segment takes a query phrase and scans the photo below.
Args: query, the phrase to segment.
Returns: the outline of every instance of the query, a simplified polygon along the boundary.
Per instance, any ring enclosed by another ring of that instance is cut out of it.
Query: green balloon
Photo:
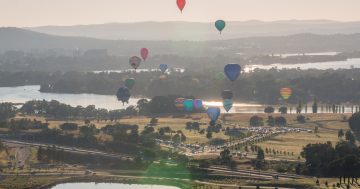
[[[125,80],[125,85],[128,89],[132,89],[134,87],[135,83],[135,79],[131,78]]]
[[[227,23],[223,20],[218,20],[215,22],[215,26],[220,33],[221,33],[224,28],[225,28],[226,24]]]
[[[225,79],[225,74],[222,72],[220,72],[216,74],[215,77],[217,80],[221,81]]]

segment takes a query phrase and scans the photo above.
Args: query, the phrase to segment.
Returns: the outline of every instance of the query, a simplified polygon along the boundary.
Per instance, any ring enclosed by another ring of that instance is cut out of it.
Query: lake
[[[322,70],[331,69],[337,70],[335,69],[343,69],[360,68],[360,58],[357,58],[353,59],[349,59],[346,61],[335,61],[331,62],[313,63],[292,64],[280,64],[260,65],[246,65],[244,71],[248,72],[252,71],[256,69],[265,69],[267,70],[272,68],[283,69],[297,69],[299,68],[303,70],[310,69],[318,69]]]
[[[64,184],[60,184],[53,187],[50,189],[178,189],[177,187],[169,186],[149,185],[139,185],[131,184],[133,185],[126,184],[106,183],[66,183]]]
[[[0,102],[24,103],[24,102],[32,100],[48,100],[46,101],[56,100],[62,103],[68,104],[72,106],[77,106],[79,105],[85,107],[89,105],[94,105],[98,108],[104,108],[110,110],[127,108],[128,106],[132,105],[136,106],[137,102],[140,98],[131,98],[128,104],[123,105],[122,103],[118,101],[115,95],[108,95],[86,94],[70,94],[48,93],[43,93],[39,91],[40,86],[36,85],[32,85],[30,86],[8,87],[0,87]],[[256,113],[263,112],[263,106],[258,104],[252,104],[235,102],[234,107],[229,113],[233,113],[237,112],[244,113]],[[209,102],[204,102],[204,105],[221,107],[224,113],[225,111],[222,106],[222,102],[213,101]]]

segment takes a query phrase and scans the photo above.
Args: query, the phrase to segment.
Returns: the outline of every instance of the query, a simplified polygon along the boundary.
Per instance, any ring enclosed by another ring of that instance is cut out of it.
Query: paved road
[[[238,169],[234,170],[219,166],[212,166],[208,168],[203,168],[209,171],[220,173],[223,173],[230,176],[238,176],[240,177],[245,176],[249,176],[253,178],[260,178],[268,180],[270,180],[274,179],[275,176],[277,176],[279,180],[283,180],[300,179],[313,178],[306,176],[293,174],[289,174],[273,172],[266,171],[246,170]]]
[[[69,152],[81,154],[87,154],[100,156],[105,157],[115,158],[122,159],[133,159],[133,157],[128,155],[119,154],[104,152],[96,150],[80,148],[70,147],[57,145],[42,143],[33,143],[20,141],[14,140],[2,139],[1,141],[6,144],[13,144],[27,146],[46,147],[50,147],[54,146],[55,148],[59,150],[63,150],[67,152]]]

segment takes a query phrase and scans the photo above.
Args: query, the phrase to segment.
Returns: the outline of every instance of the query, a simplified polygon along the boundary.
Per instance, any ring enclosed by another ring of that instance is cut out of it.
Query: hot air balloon
[[[128,101],[131,95],[129,89],[126,87],[120,87],[117,92],[116,95],[118,100],[123,102],[123,105],[125,102],[128,103]]]
[[[183,98],[177,98],[175,101],[175,105],[178,110],[183,110],[184,108],[183,102],[186,100]]]
[[[286,100],[290,98],[292,94],[292,89],[290,88],[282,88],[280,91],[280,93],[282,97],[282,98]]]
[[[177,5],[180,11],[182,12],[186,4],[186,0],[177,0]]]
[[[217,80],[221,81],[225,79],[225,76],[223,72],[220,72],[216,74],[215,77]]]
[[[203,107],[203,103],[201,99],[195,99],[194,102],[194,108],[197,110],[201,110]]]
[[[161,64],[159,67],[162,73],[165,73],[168,68],[169,67],[165,64]]]
[[[140,65],[142,60],[140,60],[142,59],[136,56],[134,56],[129,59],[129,64],[136,70]]]
[[[187,111],[193,111],[194,107],[194,100],[190,99],[186,99],[186,101],[185,99],[183,103],[184,107],[184,110]]]
[[[224,100],[227,99],[232,99],[233,97],[233,92],[230,90],[224,90],[222,93],[222,97]]]
[[[135,79],[133,78],[128,78],[130,79],[126,79],[124,83],[125,83],[125,85],[128,89],[132,89],[134,87],[135,83]]]
[[[218,20],[215,22],[215,26],[216,28],[220,33],[221,35],[221,33],[225,27],[226,26],[226,22],[223,20]]]
[[[224,99],[223,102],[223,106],[226,111],[229,112],[230,110],[233,106],[233,100],[231,99]]]
[[[144,61],[146,61],[146,60],[148,56],[149,52],[147,48],[142,48],[140,51],[141,56]]]
[[[234,81],[240,76],[241,70],[241,66],[238,64],[227,64],[224,69],[224,72],[226,76],[227,76],[229,80]]]
[[[209,118],[210,118],[212,122],[215,122],[218,118],[220,115],[220,108],[216,107],[209,107],[207,110],[207,114]]]

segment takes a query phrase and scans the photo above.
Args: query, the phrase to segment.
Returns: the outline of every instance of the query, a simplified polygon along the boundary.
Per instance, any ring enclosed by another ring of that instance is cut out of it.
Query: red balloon
[[[142,48],[141,51],[141,56],[145,62],[146,58],[147,59],[149,52],[147,48]]]
[[[177,0],[177,5],[181,12],[182,12],[186,4],[186,0]]]

